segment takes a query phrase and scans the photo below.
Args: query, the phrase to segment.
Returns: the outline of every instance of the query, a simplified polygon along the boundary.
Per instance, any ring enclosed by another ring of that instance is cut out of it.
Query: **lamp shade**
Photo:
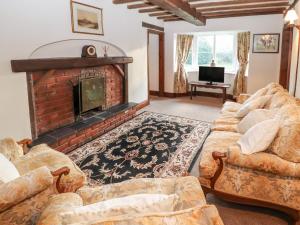
[[[290,22],[290,24],[294,24],[294,21],[298,19],[298,16],[295,10],[294,9],[290,9],[287,13],[285,17],[285,20]]]

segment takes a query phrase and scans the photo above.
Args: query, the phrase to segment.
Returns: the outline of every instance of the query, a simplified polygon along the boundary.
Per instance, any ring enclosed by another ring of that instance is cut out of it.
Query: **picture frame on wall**
[[[280,34],[278,33],[266,33],[262,34],[254,34],[253,37],[253,53],[279,53],[280,41]]]
[[[85,4],[74,1],[71,1],[71,12],[72,28],[72,32],[75,33],[89,34],[98,35],[104,35],[103,24],[103,10],[100,8]]]

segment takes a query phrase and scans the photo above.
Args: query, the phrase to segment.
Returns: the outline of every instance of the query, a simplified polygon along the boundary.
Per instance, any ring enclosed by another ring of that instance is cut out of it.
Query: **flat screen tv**
[[[214,82],[224,83],[224,79],[225,69],[224,67],[214,67],[200,66],[199,69],[199,81],[206,81],[211,84]]]

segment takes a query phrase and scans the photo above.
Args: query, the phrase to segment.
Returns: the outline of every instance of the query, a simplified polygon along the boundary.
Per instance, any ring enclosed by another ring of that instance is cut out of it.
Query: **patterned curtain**
[[[186,93],[188,89],[187,75],[185,69],[184,70],[184,65],[188,57],[190,49],[191,49],[193,39],[193,35],[178,35],[177,38],[176,54],[177,58],[177,70],[175,74],[174,87],[175,93]]]
[[[238,44],[237,55],[239,63],[239,69],[235,78],[233,90],[234,97],[238,96],[242,93],[247,93],[246,77],[245,75],[249,59],[250,39],[250,32],[241,32],[243,33],[238,33]]]

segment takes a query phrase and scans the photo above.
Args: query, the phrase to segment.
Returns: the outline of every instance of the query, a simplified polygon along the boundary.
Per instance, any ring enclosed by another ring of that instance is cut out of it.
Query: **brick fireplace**
[[[58,150],[66,153],[97,137],[132,118],[137,110],[135,103],[128,103],[127,64],[132,62],[132,58],[124,57],[113,57],[111,58],[97,58],[93,59],[75,58],[53,59],[13,60],[12,63],[12,69],[16,72],[27,71],[27,78],[30,110],[31,128],[33,140],[33,145],[45,143]],[[87,79],[93,77],[101,78],[104,82],[103,91],[105,97],[104,106],[78,115],[74,102],[77,96],[74,95],[75,86],[76,88],[83,77]]]

